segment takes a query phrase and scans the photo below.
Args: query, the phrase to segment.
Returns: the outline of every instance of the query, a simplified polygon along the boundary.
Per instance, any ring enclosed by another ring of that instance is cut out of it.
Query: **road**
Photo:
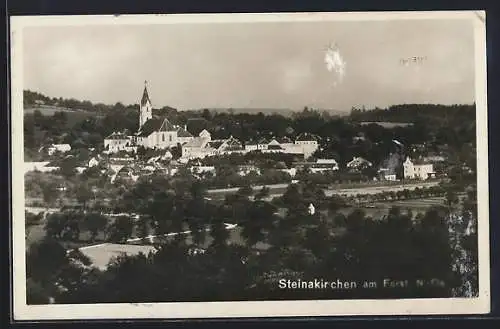
[[[357,188],[346,189],[332,190],[325,190],[325,194],[328,196],[335,195],[345,195],[350,196],[358,194],[376,194],[378,193],[394,191],[394,192],[401,191],[406,189],[410,190],[414,190],[417,188],[428,188],[433,186],[437,186],[439,183],[437,180],[432,182],[426,182],[406,184],[386,186],[365,187]]]
[[[192,231],[188,230],[187,231],[179,232],[175,232],[162,235],[149,235],[143,238],[131,238],[127,240],[128,243],[133,242],[143,241],[146,239],[150,240],[152,242],[154,238],[161,237],[167,237],[181,235],[186,235],[192,233],[190,232]],[[224,223],[225,229],[227,230],[231,230],[237,227],[237,224]],[[210,231],[210,228],[206,228],[205,231],[208,232]]]
[[[419,188],[426,188],[436,186],[441,182],[438,181],[434,181],[430,182],[423,182],[403,184],[382,186],[368,186],[355,188],[333,189],[325,189],[325,196],[342,195],[350,196],[358,194],[375,194],[390,191],[398,192],[405,189],[412,190]],[[289,184],[270,184],[272,185],[265,185],[270,189],[271,193],[267,199],[271,199],[282,195],[282,193],[273,193],[273,190],[281,190],[285,191]],[[213,195],[220,194],[222,197],[226,194],[237,192],[239,188],[228,188],[224,189],[216,189],[208,190],[208,193]],[[259,190],[264,186],[254,186],[253,190]]]

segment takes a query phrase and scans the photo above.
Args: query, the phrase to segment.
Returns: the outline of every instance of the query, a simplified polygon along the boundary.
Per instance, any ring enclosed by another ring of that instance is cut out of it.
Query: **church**
[[[185,127],[181,127],[173,124],[164,116],[157,116],[153,115],[152,105],[147,88],[147,84],[146,81],[140,105],[139,126],[135,141],[136,145],[148,148],[164,149],[169,148],[178,144],[184,144],[193,139],[193,136],[187,131]]]
[[[133,148],[140,146],[153,149],[167,149],[179,144],[183,145],[193,139],[193,135],[188,132],[186,128],[171,123],[167,117],[153,114],[153,110],[147,87],[147,82],[145,82],[144,89],[140,103],[139,116],[139,130],[132,136],[127,136],[121,133],[114,133],[104,139],[104,146],[107,151],[111,153],[121,151],[129,151]]]

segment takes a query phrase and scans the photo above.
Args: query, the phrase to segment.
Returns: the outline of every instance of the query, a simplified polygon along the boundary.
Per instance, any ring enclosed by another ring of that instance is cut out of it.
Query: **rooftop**
[[[313,134],[309,133],[302,133],[297,136],[296,141],[318,141],[319,139],[319,137]]]
[[[193,135],[183,128],[179,128],[177,131],[177,136],[180,137],[193,137]]]
[[[118,140],[127,140],[128,138],[125,134],[121,133],[119,133],[113,132],[113,133],[106,137],[105,139]]]
[[[145,85],[142,98],[141,101],[141,106],[143,106],[147,104],[147,102],[151,103],[148,93],[146,83],[145,81]]]
[[[177,131],[177,130],[173,124],[171,124],[169,120],[163,117],[157,117],[148,120],[144,124],[140,129],[138,133],[139,138],[140,137],[147,137],[156,131]]]

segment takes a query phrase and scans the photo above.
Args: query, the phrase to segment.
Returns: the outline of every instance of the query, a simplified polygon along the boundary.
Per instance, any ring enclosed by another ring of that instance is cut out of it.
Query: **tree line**
[[[393,206],[385,218],[372,218],[359,209],[353,209],[347,216],[330,207],[328,212],[319,211],[312,215],[307,210],[308,202],[318,199],[319,190],[311,185],[290,185],[282,200],[286,212],[282,215],[277,214],[275,206],[258,198],[252,201],[252,189],[243,188],[233,195],[228,195],[223,203],[215,204],[205,199],[203,186],[196,182],[160,188],[160,181],[153,185],[144,182],[119,197],[123,210],[140,214],[140,220],[135,223],[138,237],[152,233],[159,235],[188,228],[193,234],[155,240],[156,253],[123,256],[113,259],[106,270],[93,269],[89,261],[77,251],[67,254],[60,241],[63,235],[53,234],[30,247],[27,254],[29,303],[46,303],[49,297],[53,297],[56,303],[193,301],[365,298],[437,298],[456,297],[463,283],[463,276],[453,268],[456,252],[447,221],[452,211],[459,216],[475,216],[475,195],[471,193],[456,211],[445,207],[431,207],[424,214],[417,216]],[[306,280],[314,278],[359,282],[370,281],[379,283],[376,288],[368,289],[297,291],[279,289],[279,279]],[[117,219],[113,225],[124,225],[110,241],[123,242],[130,234],[130,219]],[[477,251],[477,244],[473,243],[475,233],[459,235],[459,243],[472,257]],[[405,288],[384,289],[383,280],[387,278],[410,282]],[[233,232],[223,228],[226,222],[237,223],[241,241],[234,240]],[[474,257],[464,260],[472,267]],[[416,283],[418,279],[427,283],[421,286]],[[82,221],[92,220],[89,213]],[[192,252],[201,247],[204,253]]]
[[[324,158],[335,158],[341,164],[351,160],[353,156],[361,156],[368,159],[377,166],[385,160],[390,152],[394,151],[393,138],[406,145],[425,144],[426,152],[442,152],[444,146],[449,153],[458,153],[465,144],[475,145],[475,105],[456,105],[450,106],[427,104],[408,104],[392,106],[387,109],[355,110],[346,116],[331,116],[317,110],[306,108],[290,117],[277,114],[214,112],[206,109],[182,111],[166,106],[153,112],[157,114],[166,115],[173,124],[188,125],[188,130],[200,130],[189,126],[197,122],[190,119],[199,119],[203,121],[203,127],[210,131],[214,139],[234,137],[245,143],[273,137],[288,137],[292,139],[305,132],[320,136],[320,148],[314,156]],[[46,117],[39,111],[25,115],[24,132],[26,149],[37,149],[42,145],[52,142],[68,143],[74,147],[85,147],[102,148],[104,138],[115,131],[137,132],[138,126],[139,106],[116,103],[99,112],[100,116],[89,116],[82,120],[72,121],[67,118],[74,114],[62,112]],[[400,121],[414,123],[410,126],[386,128],[376,124],[360,125],[359,121]],[[39,96],[26,91],[25,97],[28,104]],[[409,155],[414,151],[407,148]]]

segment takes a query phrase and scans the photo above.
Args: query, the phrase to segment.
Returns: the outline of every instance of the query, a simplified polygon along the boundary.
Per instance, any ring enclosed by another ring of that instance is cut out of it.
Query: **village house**
[[[245,151],[249,152],[252,151],[263,150],[267,150],[269,142],[269,140],[268,139],[263,137],[264,138],[261,138],[256,141],[249,141],[245,143]]]
[[[238,175],[243,176],[250,175],[248,174],[254,173],[258,175],[262,174],[261,173],[261,171],[259,167],[255,165],[250,164],[248,165],[242,165],[238,166]]]
[[[194,159],[200,159],[209,156],[236,153],[244,153],[245,150],[241,142],[232,136],[226,139],[212,140],[209,131],[203,130],[198,137],[194,138],[186,144],[182,146],[182,157],[184,161]]]
[[[394,170],[389,168],[380,168],[378,172],[379,178],[381,180],[391,181],[395,181],[397,180],[397,176]]]
[[[434,177],[435,175],[433,168],[433,164],[426,162],[422,160],[416,160],[412,161],[408,156],[403,164],[404,174],[404,179],[418,179],[425,180]]]
[[[320,140],[318,136],[308,133],[303,133],[299,135],[298,135],[295,141],[295,145],[297,145],[300,147],[301,151],[304,155],[304,158],[309,158],[319,147],[319,140]],[[294,152],[286,152],[289,153],[296,153]]]
[[[336,160],[334,159],[317,159],[317,161],[310,166],[310,171],[313,173],[325,172],[330,171],[335,171],[339,170],[339,166]]]
[[[362,170],[372,166],[372,163],[365,159],[361,157],[353,157],[353,159],[345,165],[350,171],[358,172]]]
[[[187,159],[196,159],[203,158],[208,156],[213,155],[214,150],[207,147],[208,144],[211,140],[211,134],[206,130],[200,132],[199,137],[195,137],[188,142],[182,146],[182,158]]]
[[[134,151],[134,148],[132,146],[133,141],[131,136],[128,136],[124,133],[118,133],[114,132],[108,136],[104,140],[104,145],[105,153],[116,153],[120,151],[125,151],[127,152]]]
[[[425,157],[424,156],[423,161],[431,163],[438,163],[446,161],[446,158],[444,156],[440,155],[429,155]]]
[[[292,178],[296,176],[297,170],[296,168],[286,168],[282,169],[278,169],[279,171],[287,173],[291,178],[292,176]]]
[[[244,148],[241,142],[237,139],[232,136],[231,136],[227,139],[212,140],[208,143],[208,147],[213,148],[214,150],[214,154],[228,154],[236,152],[237,153],[244,153]]]
[[[203,175],[210,174],[214,176],[216,175],[216,168],[213,166],[194,165],[189,168],[190,172],[194,175]]]
[[[51,144],[48,148],[47,146],[47,151],[48,155],[52,155],[57,152],[64,153],[71,151],[71,146],[68,144]]]
[[[91,157],[93,158],[89,159],[87,166],[90,168],[99,165],[99,160],[95,157]]]

